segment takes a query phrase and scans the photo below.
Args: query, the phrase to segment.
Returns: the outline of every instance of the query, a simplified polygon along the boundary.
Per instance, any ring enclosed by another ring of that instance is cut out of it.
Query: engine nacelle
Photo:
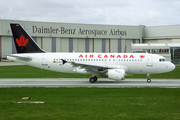
[[[123,69],[109,69],[107,73],[106,73],[108,78],[110,79],[117,80],[124,80],[125,78],[125,70]]]

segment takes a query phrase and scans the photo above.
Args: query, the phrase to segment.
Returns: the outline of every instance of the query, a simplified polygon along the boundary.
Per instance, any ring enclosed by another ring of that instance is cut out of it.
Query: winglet
[[[63,66],[66,62],[68,62],[62,59],[61,59],[63,62]]]

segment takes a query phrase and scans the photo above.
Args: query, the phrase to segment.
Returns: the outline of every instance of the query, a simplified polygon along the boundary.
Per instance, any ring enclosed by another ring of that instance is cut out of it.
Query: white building
[[[165,43],[180,43],[180,25],[167,26],[163,26],[147,27],[143,25],[134,26],[124,25],[110,25],[88,24],[62,23],[46,22],[25,21],[13,20],[8,20],[0,19],[0,60],[4,60],[7,54],[16,53],[16,51],[10,27],[10,23],[14,22],[19,23],[24,27],[27,32],[31,35],[40,47],[46,51],[51,52],[73,52],[71,51],[80,52],[103,52],[110,53],[114,52],[118,53],[125,52],[132,52],[131,43],[137,44],[148,43],[163,43],[165,46]],[[179,51],[179,48],[175,48],[175,52],[177,55],[177,51]]]
[[[166,43],[168,42],[164,43],[152,43],[148,42],[150,43],[138,44],[132,44],[132,52],[135,53],[145,53],[145,52],[153,54],[159,54],[165,57],[167,57],[165,58],[169,61],[175,62],[173,63],[179,64],[180,60],[180,56],[179,58],[180,54],[179,55],[180,51],[180,43]]]

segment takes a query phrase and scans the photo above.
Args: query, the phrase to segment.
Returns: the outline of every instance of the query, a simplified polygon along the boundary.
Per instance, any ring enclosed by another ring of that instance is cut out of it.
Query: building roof
[[[138,47],[136,48],[145,47],[153,47],[151,48],[156,47],[180,47],[180,43],[166,43],[168,42],[164,43],[152,43],[148,42],[150,43],[138,44],[133,44],[131,45],[133,49],[134,48]]]

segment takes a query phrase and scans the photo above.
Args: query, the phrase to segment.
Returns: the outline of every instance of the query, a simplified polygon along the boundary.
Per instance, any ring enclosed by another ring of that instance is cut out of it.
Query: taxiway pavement
[[[115,81],[107,79],[97,79],[99,80],[95,83],[89,83],[89,79],[87,78],[78,78],[74,79],[70,78],[32,78],[25,79],[19,78],[1,78],[0,81],[0,87],[153,87],[172,88],[180,88],[180,79],[152,79],[152,82],[147,84],[146,79],[128,79],[121,81]]]
[[[19,65],[23,65],[25,64],[14,62],[5,62],[7,61],[1,62],[0,60],[0,66],[8,66]]]

